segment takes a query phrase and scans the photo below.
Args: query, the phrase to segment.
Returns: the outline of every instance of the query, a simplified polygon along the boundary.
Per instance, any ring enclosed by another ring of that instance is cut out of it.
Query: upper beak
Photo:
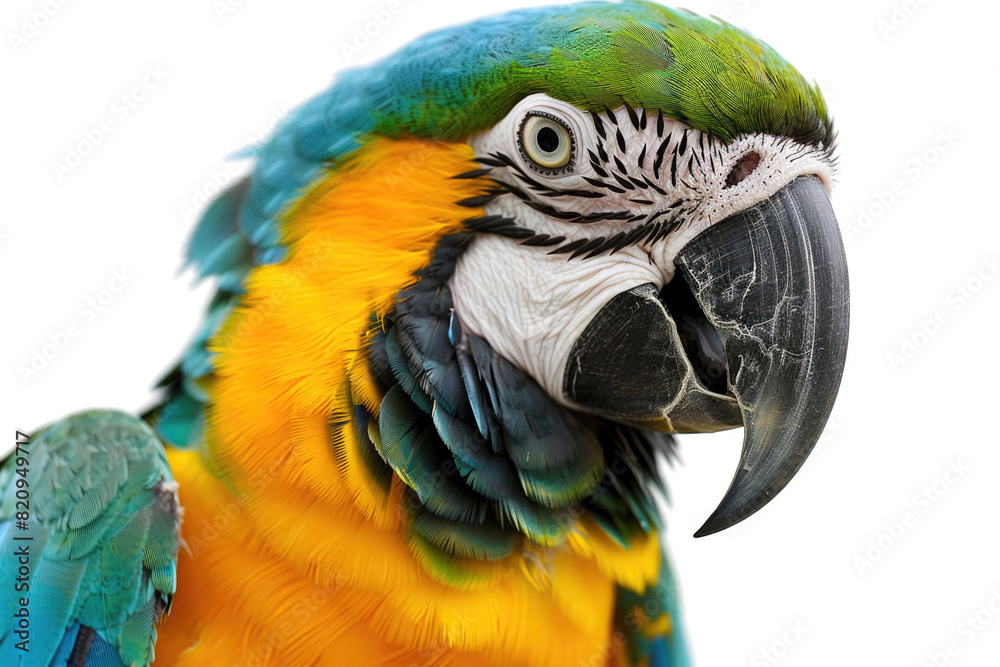
[[[711,226],[688,243],[676,256],[677,274],[661,295],[649,284],[613,297],[592,320],[571,351],[564,381],[565,396],[582,408],[615,421],[670,431],[712,431],[744,425],[745,435],[739,468],[722,502],[695,536],[711,535],[744,519],[768,503],[794,476],[820,437],[839,388],[846,352],[849,316],[849,290],[845,252],[833,210],[821,181],[815,176],[799,177],[768,199]]]

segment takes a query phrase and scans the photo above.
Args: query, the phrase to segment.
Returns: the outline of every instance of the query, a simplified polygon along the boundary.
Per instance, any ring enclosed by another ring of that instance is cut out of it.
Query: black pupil
[[[553,128],[549,127],[542,127],[537,134],[537,143],[540,149],[547,153],[555,152],[559,146],[560,140],[559,136]]]

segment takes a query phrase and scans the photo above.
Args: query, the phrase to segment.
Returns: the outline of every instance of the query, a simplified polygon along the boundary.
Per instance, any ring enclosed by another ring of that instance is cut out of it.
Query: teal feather
[[[580,502],[590,497],[601,481],[604,463],[602,458],[595,464],[584,459],[577,459],[568,465],[540,470],[534,470],[516,467],[516,473],[522,488],[527,497],[541,506],[554,509],[563,508],[573,503]]]
[[[594,432],[583,426],[577,416],[553,401],[535,381],[500,356],[493,354],[490,366],[500,410],[498,417],[503,427],[505,449],[516,470],[524,491],[533,501],[550,508],[560,507],[588,498],[597,487],[605,470],[604,451]]]
[[[240,238],[249,250],[251,244],[244,238],[233,234],[233,222],[239,211],[241,200],[245,196],[249,181],[244,179],[227,189],[212,202],[202,215],[189,240],[188,264],[198,264],[200,277],[210,275],[213,271],[205,269],[205,264],[216,248]]]
[[[490,561],[502,559],[512,554],[521,542],[519,536],[514,531],[505,531],[493,523],[477,526],[472,526],[445,519],[429,511],[420,511],[413,519],[412,528],[416,533],[445,552],[464,558]]]
[[[482,385],[482,380],[467,345],[462,340],[463,336],[461,322],[453,311],[448,323],[448,339],[454,350],[455,357],[459,365],[459,370],[475,423],[481,437],[485,440],[489,438],[490,434],[485,391]]]
[[[539,506],[523,497],[513,496],[496,501],[495,506],[502,525],[507,522],[534,542],[541,545],[550,546],[561,544],[565,539],[567,532],[573,528],[571,515],[553,511]]]
[[[205,254],[199,265],[199,271],[202,277],[209,275],[221,274],[236,267],[251,268],[251,249],[241,237],[235,236],[229,236]]]
[[[362,406],[355,406],[353,424],[357,439],[355,444],[369,478],[381,489],[384,494],[389,494],[393,473],[392,469],[386,465],[379,452],[381,444],[377,421]],[[353,443],[347,442],[344,446],[349,446]]]
[[[376,443],[380,455],[413,490],[424,507],[445,518],[480,525],[484,522],[488,508],[486,500],[475,495],[456,476],[446,473],[445,460],[439,455],[443,446],[433,428],[429,428],[424,414],[413,404],[397,384],[386,393],[379,410],[380,443]]]
[[[419,385],[410,368],[409,362],[399,343],[398,328],[393,326],[386,335],[385,344],[385,349],[393,375],[401,388],[420,409],[427,414],[431,413],[432,407],[431,400]]]
[[[489,465],[493,460],[504,460],[494,454],[479,432],[472,426],[466,422],[459,419],[442,407],[439,403],[435,402],[431,412],[433,423],[442,440],[456,458],[456,463],[460,463],[470,470]]]
[[[67,643],[85,628],[96,633],[86,665],[147,665],[153,660],[154,624],[169,603],[176,586],[176,559],[179,541],[179,513],[172,476],[161,444],[147,424],[132,416],[110,411],[94,411],[77,414],[46,428],[32,438],[28,447],[31,465],[27,479],[32,490],[32,567],[29,594],[33,616],[31,653],[21,657],[21,665],[49,665],[59,655],[65,655]],[[10,535],[12,529],[14,488],[17,479],[12,456],[0,467],[0,483],[4,499],[0,509],[0,535]],[[13,579],[18,566],[11,549],[0,551],[0,575]],[[12,588],[0,591],[0,609],[11,619],[18,602]],[[0,625],[0,650],[11,649],[16,638],[9,624]]]
[[[181,444],[186,444],[196,439],[192,434],[199,431],[204,418],[203,410],[204,404],[182,389],[177,391],[168,403],[160,408],[155,421],[157,434],[167,442]]]

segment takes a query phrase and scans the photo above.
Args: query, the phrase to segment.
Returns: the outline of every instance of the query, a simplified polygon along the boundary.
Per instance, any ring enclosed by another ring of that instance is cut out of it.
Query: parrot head
[[[744,426],[745,440],[738,473],[722,503],[698,534],[705,535],[735,524],[767,503],[792,478],[821,434],[836,395],[845,354],[848,314],[846,263],[837,224],[828,196],[833,171],[826,122],[817,114],[811,135],[788,135],[775,126],[768,131],[742,132],[726,142],[724,130],[710,124],[699,127],[666,115],[656,97],[620,101],[616,107],[593,100],[569,102],[542,92],[523,97],[499,123],[469,139],[497,189],[474,201],[486,214],[466,222],[478,234],[457,261],[449,284],[456,321],[537,382],[550,398],[566,408],[635,429],[677,433],[709,432]],[[755,117],[753,109],[730,110],[721,118]]]
[[[229,432],[248,433],[279,404],[332,412],[354,435],[334,437],[340,468],[366,477],[353,488],[361,506],[402,482],[412,500],[410,528],[426,559],[498,559],[514,551],[522,538],[541,546],[557,544],[583,515],[623,546],[660,524],[649,488],[658,484],[657,453],[672,453],[672,434],[745,428],[740,467],[721,503],[697,535],[716,533],[756,512],[785,487],[818,441],[840,385],[848,332],[848,278],[844,251],[831,203],[834,134],[822,94],[769,46],[730,24],[644,2],[594,2],[517,11],[428,34],[381,61],[343,72],[328,90],[296,110],[258,152],[254,174],[212,204],[192,240],[192,258],[219,278],[225,296],[201,340],[219,357],[211,363],[201,349],[182,362],[175,414],[191,414],[204,386],[196,378],[216,374],[212,428],[221,429],[236,402],[246,407]],[[285,387],[270,404],[250,399],[236,372],[245,365],[263,368],[259,388]],[[260,461],[249,434],[245,450],[227,452],[219,469]],[[323,228],[326,251],[310,266],[308,243]]]
[[[442,254],[436,294],[447,288],[446,322],[465,383],[494,385],[470,391],[472,432],[452,437],[504,442],[502,412],[516,410],[558,423],[531,426],[580,434],[595,424],[626,426],[634,433],[708,432],[744,426],[745,439],[738,471],[721,504],[697,535],[720,531],[757,511],[787,485],[819,438],[839,387],[848,333],[848,279],[843,246],[828,195],[832,184],[834,134],[822,95],[770,47],[731,25],[650,4],[626,2],[529,10],[430,35],[401,52],[381,73],[410,86],[386,104],[374,132],[467,142],[480,168],[461,176],[489,181],[489,191],[458,203],[482,211],[464,221],[473,236],[461,238],[461,250]],[[416,306],[404,305],[396,325],[431,404],[437,389],[423,349],[407,331]],[[571,451],[544,467],[579,466],[586,437],[551,444]],[[533,392],[506,386],[482,364],[510,366]],[[576,498],[590,494],[594,470],[574,480]],[[530,498],[533,484],[521,476]],[[423,292],[418,282],[406,295]]]

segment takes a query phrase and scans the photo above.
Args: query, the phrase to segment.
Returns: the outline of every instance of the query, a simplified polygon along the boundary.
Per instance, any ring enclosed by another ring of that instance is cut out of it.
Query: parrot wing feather
[[[0,628],[0,653],[18,657],[20,666],[73,665],[149,665],[154,658],[155,624],[169,607],[175,589],[180,517],[175,484],[162,445],[149,426],[134,416],[112,411],[90,411],[74,415],[45,428],[3,462],[0,473],[3,502],[0,506],[0,571],[5,581],[24,583],[24,587],[7,586],[0,598],[0,611],[8,622]],[[21,634],[21,609],[27,609],[29,634]],[[17,646],[27,638],[27,652]]]

